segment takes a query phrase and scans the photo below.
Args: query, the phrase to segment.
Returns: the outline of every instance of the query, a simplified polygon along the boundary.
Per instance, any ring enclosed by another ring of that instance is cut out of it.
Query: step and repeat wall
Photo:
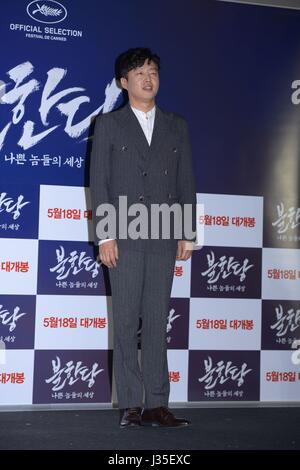
[[[176,262],[166,335],[167,339],[172,402],[221,401],[225,402],[298,401],[300,396],[300,227],[299,181],[300,118],[300,12],[211,1],[153,0],[150,9],[137,0],[108,2],[73,0],[16,0],[2,4],[0,36],[2,47],[0,76],[0,405],[112,403],[112,371],[113,351],[111,297],[108,273],[97,261],[92,239],[92,216],[89,192],[89,163],[93,132],[93,116],[111,111],[122,103],[122,95],[114,80],[114,61],[118,54],[130,47],[148,46],[159,54],[162,62],[160,90],[157,101],[161,108],[181,114],[189,121],[199,202],[205,206],[197,221],[199,230],[204,230],[204,246],[188,262]]]

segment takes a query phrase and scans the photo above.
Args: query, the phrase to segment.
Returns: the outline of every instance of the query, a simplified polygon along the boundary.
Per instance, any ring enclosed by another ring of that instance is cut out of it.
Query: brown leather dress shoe
[[[165,427],[182,427],[187,426],[190,424],[189,420],[176,418],[170,410],[166,407],[157,407],[159,408],[148,409],[144,409],[142,413],[142,417],[141,422],[142,426]]]
[[[131,407],[133,408],[128,408],[121,410],[120,411],[120,428],[136,427],[141,425],[141,415],[142,409],[139,407]]]

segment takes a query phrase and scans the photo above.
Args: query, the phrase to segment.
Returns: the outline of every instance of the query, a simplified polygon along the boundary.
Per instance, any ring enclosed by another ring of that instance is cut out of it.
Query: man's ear
[[[122,88],[125,88],[123,89],[128,90],[128,86],[127,79],[123,77],[122,78],[121,76],[120,81]]]

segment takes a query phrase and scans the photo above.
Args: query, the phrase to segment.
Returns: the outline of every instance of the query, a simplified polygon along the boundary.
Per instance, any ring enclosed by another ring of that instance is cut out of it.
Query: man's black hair
[[[115,76],[116,80],[119,80],[123,77],[127,79],[127,75],[129,71],[142,66],[147,59],[148,63],[152,61],[157,67],[160,71],[160,57],[156,54],[152,52],[149,48],[132,48],[118,55],[115,64]]]

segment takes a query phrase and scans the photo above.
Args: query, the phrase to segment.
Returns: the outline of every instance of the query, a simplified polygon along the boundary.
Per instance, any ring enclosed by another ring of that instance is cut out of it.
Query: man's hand
[[[191,242],[183,240],[179,240],[177,245],[177,249],[176,260],[181,260],[185,261],[189,259],[191,257],[193,249],[193,242]]]
[[[104,243],[99,246],[99,254],[101,262],[109,268],[115,267],[117,266],[118,254],[118,248],[117,241],[115,240],[111,240]]]

